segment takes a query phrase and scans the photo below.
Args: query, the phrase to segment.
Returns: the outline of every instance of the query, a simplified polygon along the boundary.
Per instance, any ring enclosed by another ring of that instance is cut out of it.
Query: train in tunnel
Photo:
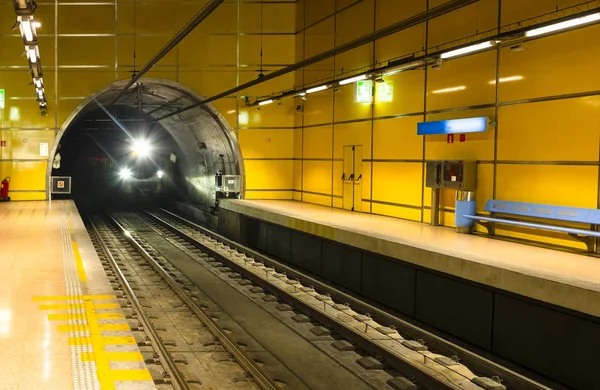
[[[154,151],[148,141],[143,139],[134,140],[132,150],[117,157],[117,164],[113,163],[111,167],[107,168],[118,181],[118,189],[121,195],[142,199],[147,199],[158,198],[172,192],[174,180],[176,177],[176,156],[172,153],[158,152]]]
[[[177,189],[180,185],[177,157],[171,149],[158,147],[148,140],[141,138],[135,138],[127,141],[116,142],[112,144],[91,142],[86,145],[79,141],[76,154],[72,145],[65,145],[58,153],[60,163],[53,170],[53,175],[71,176],[73,181],[73,191],[70,195],[82,206],[127,204],[149,202],[155,202],[165,198],[173,198],[177,193]]]
[[[237,198],[242,196],[243,180],[243,161],[232,130],[214,108],[202,107],[185,117],[157,121],[158,117],[170,107],[169,101],[186,101],[190,104],[201,99],[178,85],[173,85],[163,80],[146,79],[121,98],[119,105],[109,105],[120,85],[109,87],[86,105],[82,106],[66,128],[55,151],[60,154],[59,167],[52,169],[51,176],[72,178],[71,194],[62,196],[75,199],[78,205],[87,205],[101,207],[122,204],[136,205],[141,202],[156,203],[183,201],[212,214],[218,209],[220,200],[224,198]]]

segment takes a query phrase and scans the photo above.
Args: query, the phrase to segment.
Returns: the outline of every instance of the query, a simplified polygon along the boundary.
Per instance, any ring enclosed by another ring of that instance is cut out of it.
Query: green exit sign
[[[383,81],[385,82],[378,83],[377,86],[377,101],[380,102],[392,102],[393,100],[393,82],[391,81]]]
[[[5,107],[5,91],[4,89],[0,89],[0,109],[4,109]]]
[[[372,103],[372,92],[373,84],[372,80],[364,80],[356,82],[356,103]]]

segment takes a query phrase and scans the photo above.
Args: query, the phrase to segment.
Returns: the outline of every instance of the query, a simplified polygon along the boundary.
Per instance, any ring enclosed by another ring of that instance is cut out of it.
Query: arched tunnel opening
[[[215,213],[219,200],[225,197],[241,197],[243,185],[243,164],[237,139],[228,123],[212,105],[200,106],[181,114],[157,122],[159,117],[204,99],[180,84],[166,80],[142,79],[133,86],[114,104],[113,99],[126,84],[126,80],[114,83],[91,96],[76,109],[67,120],[54,144],[47,175],[71,178],[71,194],[52,194],[53,199],[72,198],[80,209],[89,212],[107,209],[141,207],[179,202],[209,213]],[[235,175],[240,183],[240,191],[220,192],[219,179],[223,175]]]

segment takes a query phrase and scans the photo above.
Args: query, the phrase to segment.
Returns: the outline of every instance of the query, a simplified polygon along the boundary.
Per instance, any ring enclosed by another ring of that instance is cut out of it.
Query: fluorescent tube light
[[[539,28],[527,31],[525,34],[526,37],[532,37],[541,35],[556,31],[573,27],[580,25],[589,23],[600,20],[600,13],[593,14],[578,18],[569,20],[562,22]]]
[[[384,76],[390,76],[401,72],[407,70],[413,69],[424,65],[424,61],[415,61],[417,62],[407,63],[409,64],[400,65],[397,67],[392,68],[386,71],[381,75]]]
[[[32,63],[36,63],[37,61],[37,53],[36,46],[26,46],[27,55]]]
[[[32,27],[29,20],[23,20],[23,17],[20,24],[20,30],[23,37],[25,37],[26,42],[33,42],[33,34]]]
[[[307,90],[306,93],[309,94],[325,90],[329,87],[326,85],[322,85],[324,86],[321,86],[313,88]]]
[[[34,78],[33,81],[36,88],[43,88],[43,79],[41,78]]]
[[[266,105],[270,104],[274,102],[274,100],[270,99],[269,100],[263,101],[259,103],[260,106],[265,105]]]
[[[367,79],[367,75],[360,75],[355,77],[354,77],[340,81],[339,84],[340,86],[352,83],[363,80]]]
[[[466,86],[456,86],[458,87],[454,87],[437,90],[431,92],[435,94],[452,92],[464,90],[466,89]]]
[[[445,59],[477,51],[486,49],[491,47],[495,44],[493,40],[477,44],[454,50],[444,53],[441,56],[442,59]]]

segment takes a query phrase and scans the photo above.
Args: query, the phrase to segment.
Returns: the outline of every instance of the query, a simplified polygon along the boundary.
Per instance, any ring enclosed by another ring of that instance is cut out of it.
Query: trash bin
[[[464,217],[464,215],[476,215],[476,210],[475,195],[474,191],[467,191],[457,190],[456,197],[455,222],[458,233],[462,233],[469,234],[473,232],[474,220]]]

